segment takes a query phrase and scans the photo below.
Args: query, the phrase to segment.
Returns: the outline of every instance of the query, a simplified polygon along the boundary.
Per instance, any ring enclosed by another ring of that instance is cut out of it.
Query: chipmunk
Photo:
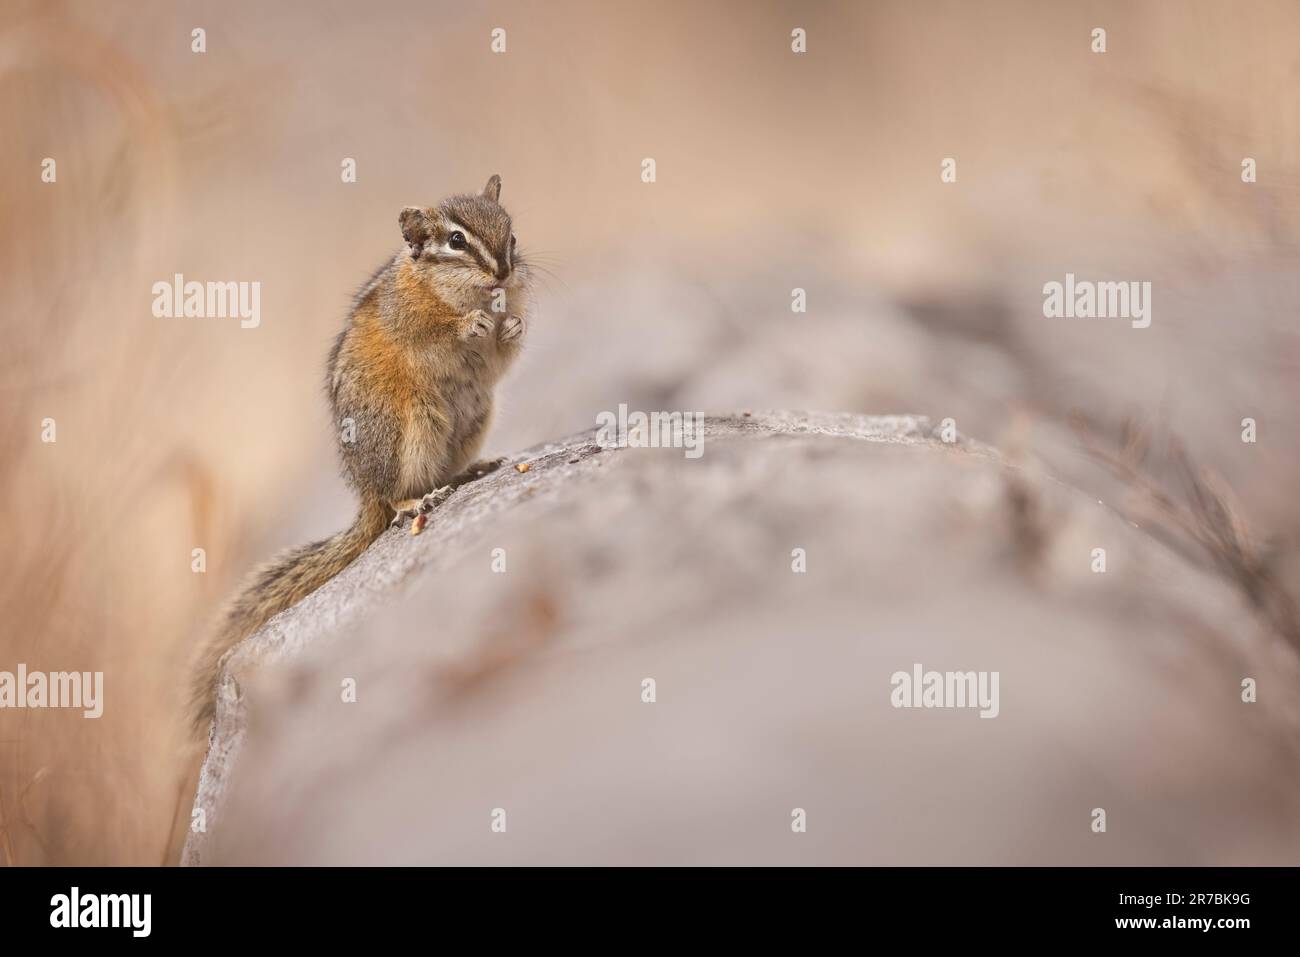
[[[447,499],[455,488],[500,466],[500,461],[475,462],[493,413],[493,387],[520,351],[524,331],[530,273],[517,251],[510,217],[499,203],[501,179],[493,174],[480,195],[454,195],[432,208],[403,208],[398,219],[406,246],[374,275],[357,294],[345,326],[329,354],[326,386],[336,422],[343,426],[339,446],[343,473],[360,501],[355,524],[333,537],[294,549],[254,573],[226,611],[221,625],[202,651],[193,684],[192,711],[196,733],[202,731],[215,715],[215,685],[223,656],[272,617],[316,590],[344,569],[391,525],[413,517],[418,532],[426,513]]]

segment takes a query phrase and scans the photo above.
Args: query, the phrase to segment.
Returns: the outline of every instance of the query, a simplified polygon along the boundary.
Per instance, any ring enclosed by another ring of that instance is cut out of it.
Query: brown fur
[[[466,480],[491,422],[493,387],[520,350],[527,302],[528,270],[515,250],[510,218],[498,202],[501,180],[494,175],[481,195],[454,196],[431,208],[408,207],[398,218],[407,246],[359,292],[344,330],[337,338],[329,358],[327,388],[339,433],[343,472],[361,502],[355,524],[331,538],[295,549],[254,574],[231,604],[220,627],[201,653],[193,687],[192,708],[196,730],[206,727],[213,715],[215,685],[222,659],[246,636],[341,572],[384,531],[394,514],[431,491]],[[456,232],[464,236],[462,249],[454,248]]]

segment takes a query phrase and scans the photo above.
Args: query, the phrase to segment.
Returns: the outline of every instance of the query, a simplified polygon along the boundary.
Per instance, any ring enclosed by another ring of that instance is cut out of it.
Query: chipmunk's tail
[[[190,708],[195,734],[202,734],[214,716],[216,684],[222,660],[227,653],[276,614],[293,605],[323,585],[343,570],[387,528],[391,511],[378,501],[365,503],[352,526],[330,538],[296,548],[253,573],[225,612],[221,623],[200,654],[193,680]]]

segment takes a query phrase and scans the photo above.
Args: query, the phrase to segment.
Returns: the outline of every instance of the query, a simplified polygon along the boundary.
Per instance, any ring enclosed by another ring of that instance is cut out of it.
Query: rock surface
[[[759,413],[709,419],[700,458],[672,449],[600,449],[591,432],[524,452],[437,508],[421,535],[391,529],[338,578],[252,636],[229,657],[196,801],[207,822],[184,849],[185,864],[1071,864],[1246,864],[1295,862],[1300,845],[1295,713],[1280,704],[1297,679],[1294,655],[1252,618],[1233,589],[1090,497],[964,440],[945,445],[922,417]],[[894,708],[891,675],[925,669],[999,673],[998,716],[984,721],[975,710]],[[1242,678],[1258,681],[1260,701],[1241,703]],[[1091,570],[1096,547],[1107,549],[1106,573]],[[1106,809],[1107,832],[1092,832],[1095,808]],[[799,808],[806,814],[806,833],[791,830]]]

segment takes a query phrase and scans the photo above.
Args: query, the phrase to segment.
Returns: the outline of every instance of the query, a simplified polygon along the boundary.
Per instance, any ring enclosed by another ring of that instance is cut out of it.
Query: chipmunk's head
[[[510,216],[499,203],[501,178],[493,174],[480,194],[454,195],[432,208],[405,207],[398,218],[413,263],[445,302],[466,309],[476,308],[497,289],[511,290],[523,284],[525,271],[518,255]]]

